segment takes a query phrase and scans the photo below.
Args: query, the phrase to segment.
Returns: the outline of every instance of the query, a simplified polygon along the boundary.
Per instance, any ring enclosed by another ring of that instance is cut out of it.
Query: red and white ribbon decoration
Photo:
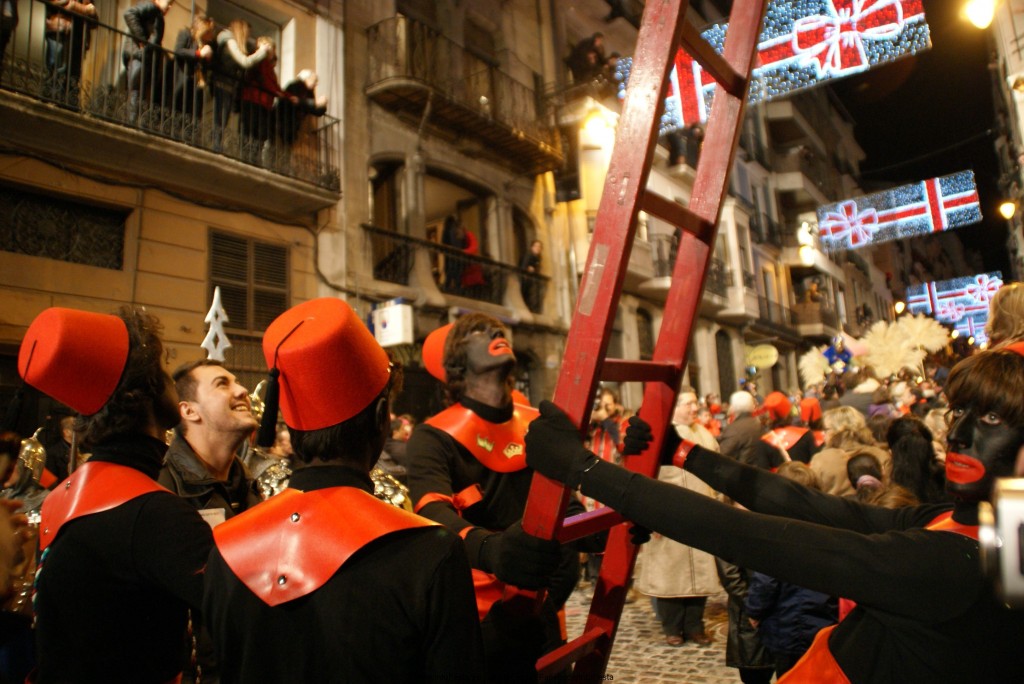
[[[855,201],[844,201],[839,206],[839,211],[827,213],[823,222],[819,227],[820,233],[836,240],[844,240],[848,238],[851,246],[857,246],[863,243],[869,243],[878,227],[878,218],[877,211],[872,207],[859,212]]]
[[[815,15],[795,20],[792,41],[792,51],[807,63],[815,62],[819,76],[840,76],[852,71],[860,71],[868,65],[863,41],[894,40],[902,31],[905,23],[902,3],[898,0],[828,0],[828,15]]]

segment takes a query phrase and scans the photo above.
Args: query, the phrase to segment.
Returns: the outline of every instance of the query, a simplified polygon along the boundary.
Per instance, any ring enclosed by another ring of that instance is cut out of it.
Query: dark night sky
[[[918,55],[836,83],[833,88],[856,121],[855,135],[868,156],[862,164],[862,187],[869,192],[971,168],[976,173],[984,222],[956,230],[966,249],[981,252],[986,270],[1001,270],[1008,276],[1008,261],[1005,248],[1007,224],[996,211],[1000,197],[997,182],[999,175],[993,136],[984,133],[995,126],[992,99],[992,74],[987,67],[989,50],[986,34],[958,17],[962,0],[924,0],[925,12],[931,30],[932,48]]]

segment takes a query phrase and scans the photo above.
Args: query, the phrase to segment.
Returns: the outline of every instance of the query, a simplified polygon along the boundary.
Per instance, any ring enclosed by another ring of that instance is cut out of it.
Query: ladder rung
[[[641,199],[641,208],[649,214],[653,215],[695,236],[703,242],[707,243],[713,234],[715,226],[684,206],[655,193],[649,191],[644,193]]]
[[[558,540],[562,543],[582,538],[594,533],[603,531],[623,522],[623,518],[619,513],[608,507],[604,507],[578,514],[565,519],[562,526],[557,535]]]
[[[607,642],[608,636],[604,629],[596,627],[587,631],[577,638],[546,654],[537,661],[536,667],[539,675],[543,679],[563,670],[573,663],[595,650],[599,646],[599,642]]]
[[[734,96],[743,96],[746,91],[746,79],[727,63],[723,57],[701,36],[697,28],[688,20],[684,22],[682,43],[689,53],[714,79],[721,87]]]
[[[674,364],[661,362],[615,359],[605,359],[602,368],[601,379],[610,382],[663,382],[671,384],[677,381],[679,376],[679,366]]]

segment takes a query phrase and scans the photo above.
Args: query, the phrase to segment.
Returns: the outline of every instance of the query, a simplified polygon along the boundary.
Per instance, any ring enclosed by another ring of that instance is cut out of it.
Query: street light
[[[905,311],[906,307],[905,302],[901,300],[897,300],[894,304],[894,311],[897,316],[901,314]]]
[[[999,213],[1004,219],[1008,220],[1012,219],[1015,214],[1017,207],[1017,202],[1010,200],[1005,200],[999,204],[998,209]]]
[[[976,27],[980,29],[987,29],[993,20],[996,7],[996,0],[968,0],[963,7],[962,11],[965,18]]]

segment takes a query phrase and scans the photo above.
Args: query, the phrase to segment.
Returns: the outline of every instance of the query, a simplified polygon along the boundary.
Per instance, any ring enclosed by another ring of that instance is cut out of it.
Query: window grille
[[[4,251],[115,270],[122,270],[124,265],[125,223],[131,211],[95,206],[78,201],[8,186],[0,186],[0,250]]]

